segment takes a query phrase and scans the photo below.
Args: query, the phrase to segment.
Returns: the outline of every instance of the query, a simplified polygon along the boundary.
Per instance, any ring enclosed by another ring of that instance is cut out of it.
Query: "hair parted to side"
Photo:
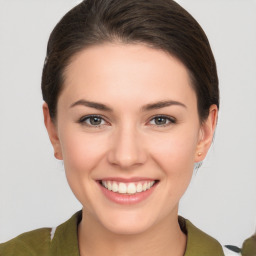
[[[44,101],[48,104],[51,118],[54,122],[56,118],[56,113],[58,98],[62,90],[65,79],[64,75],[65,69],[75,55],[87,47],[104,43],[105,42],[119,42],[127,44],[142,43],[157,49],[161,49],[166,52],[179,59],[187,68],[191,78],[191,83],[197,95],[199,117],[202,123],[208,117],[210,105],[215,104],[219,107],[219,96],[218,79],[215,60],[207,38],[201,27],[193,17],[184,9],[174,1],[170,0],[85,0],[68,12],[59,22],[55,27],[50,36],[47,49],[47,54],[42,76],[42,92]]]

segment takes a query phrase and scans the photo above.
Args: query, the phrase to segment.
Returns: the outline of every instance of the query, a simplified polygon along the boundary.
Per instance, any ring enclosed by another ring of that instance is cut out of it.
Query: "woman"
[[[207,37],[197,22],[178,4],[170,0],[86,0],[66,14],[53,31],[49,40],[46,59],[42,76],[43,108],[45,124],[57,159],[63,160],[68,182],[77,199],[83,204],[83,210],[55,229],[45,228],[24,234],[0,246],[0,255],[100,255],[104,254],[125,255],[224,255],[221,245],[215,240],[198,229],[191,223],[178,215],[178,203],[188,186],[194,169],[203,161],[211,144],[217,121],[219,102],[218,80],[215,62]]]

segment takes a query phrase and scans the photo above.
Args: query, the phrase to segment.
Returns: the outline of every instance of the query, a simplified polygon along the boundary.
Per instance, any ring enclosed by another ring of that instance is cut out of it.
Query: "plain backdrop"
[[[70,217],[73,213],[82,207],[73,195],[66,181],[63,164],[53,158],[53,151],[43,124],[42,99],[40,88],[41,73],[46,51],[47,40],[51,31],[60,18],[72,7],[81,1],[69,0],[0,0],[0,243],[21,233],[35,228],[56,226]],[[221,243],[241,246],[243,240],[253,234],[256,228],[256,85],[256,0],[184,0],[178,2],[193,15],[202,26],[209,38],[216,60],[220,79],[221,105],[218,126],[214,142],[206,160],[194,176],[191,184],[180,204],[180,214],[189,219],[198,227],[218,239]]]

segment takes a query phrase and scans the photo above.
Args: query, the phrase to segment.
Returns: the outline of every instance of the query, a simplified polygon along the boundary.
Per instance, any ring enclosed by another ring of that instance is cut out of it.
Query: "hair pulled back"
[[[108,42],[120,42],[129,44],[134,43],[142,43],[157,49],[161,49],[166,52],[177,58],[186,66],[191,78],[191,83],[196,93],[199,117],[202,122],[208,117],[210,105],[215,104],[219,107],[219,98],[218,79],[215,60],[205,33],[195,19],[177,3],[171,0],[85,0],[68,12],[59,22],[55,27],[50,36],[47,49],[47,54],[42,76],[42,92],[44,101],[48,104],[51,118],[54,122],[56,118],[57,101],[62,90],[65,79],[64,74],[65,69],[75,55],[87,47]]]

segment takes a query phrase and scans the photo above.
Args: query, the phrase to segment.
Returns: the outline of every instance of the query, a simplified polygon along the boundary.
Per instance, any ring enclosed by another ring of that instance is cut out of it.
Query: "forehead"
[[[65,80],[63,93],[72,97],[76,100],[80,97],[85,97],[90,100],[99,100],[108,101],[107,96],[121,98],[125,100],[145,98],[145,94],[153,100],[159,100],[158,98],[174,97],[177,100],[185,100],[195,94],[192,88],[190,78],[186,67],[176,58],[161,50],[152,48],[139,44],[111,44],[110,43],[90,47],[85,49],[74,56],[65,72]]]

